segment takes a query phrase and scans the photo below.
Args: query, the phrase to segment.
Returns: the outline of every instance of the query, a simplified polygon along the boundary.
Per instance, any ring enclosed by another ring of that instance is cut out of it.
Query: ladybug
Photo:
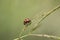
[[[31,24],[31,20],[28,18],[27,17],[24,21],[24,25],[26,25]]]

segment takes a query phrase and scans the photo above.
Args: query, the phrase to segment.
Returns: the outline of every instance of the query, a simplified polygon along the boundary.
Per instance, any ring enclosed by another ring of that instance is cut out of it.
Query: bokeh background
[[[24,27],[23,22],[23,20],[28,17],[31,17],[32,18],[33,14],[35,17],[36,12],[38,15],[38,12],[43,11],[42,13],[48,12],[48,11],[52,9],[58,5],[60,5],[60,0],[0,0],[0,40],[12,40],[18,37],[20,32],[22,31],[20,30]],[[45,19],[43,21],[41,27],[40,27],[32,33],[38,33],[39,35],[39,33],[43,34],[47,34],[52,35],[60,36],[60,9],[59,9],[54,12],[52,13],[54,14],[52,14]],[[29,37],[24,38],[24,40],[56,40],[54,39],[47,38],[37,37],[29,36]]]

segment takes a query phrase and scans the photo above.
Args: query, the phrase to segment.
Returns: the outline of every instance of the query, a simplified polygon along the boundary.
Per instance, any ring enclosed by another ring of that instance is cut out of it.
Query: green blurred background
[[[28,17],[31,17],[32,19],[32,17],[36,12],[38,15],[38,11],[39,13],[42,9],[43,12],[42,13],[48,12],[50,10],[60,4],[60,0],[0,0],[0,40],[12,40],[17,37],[18,37],[19,33],[20,33],[22,28],[23,28],[24,24],[23,26],[23,20]],[[45,19],[44,20],[42,23],[41,27],[34,31],[33,33],[37,33],[48,34],[53,35],[60,36],[60,9],[59,9]],[[38,38],[34,37],[36,38],[30,36],[27,38],[24,39],[27,40],[34,40],[32,39],[37,40],[56,40],[54,39],[42,38]]]

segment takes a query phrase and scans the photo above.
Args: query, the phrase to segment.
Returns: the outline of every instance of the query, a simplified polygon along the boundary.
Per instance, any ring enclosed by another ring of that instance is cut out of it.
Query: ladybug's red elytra
[[[24,21],[24,25],[25,25],[32,22],[31,21],[29,18],[28,19],[27,17]]]

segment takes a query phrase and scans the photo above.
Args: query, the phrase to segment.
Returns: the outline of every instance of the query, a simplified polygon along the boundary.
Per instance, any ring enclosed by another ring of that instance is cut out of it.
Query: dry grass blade
[[[41,16],[40,20],[34,28],[32,28],[31,32],[32,32],[36,29],[37,29],[40,22],[44,20],[44,19],[55,11],[59,9],[60,7],[60,5],[58,5],[58,6],[47,13],[45,13],[41,15],[42,17]]]
[[[60,39],[60,37],[51,35],[41,34],[28,34],[30,35],[25,35],[19,38],[25,38],[23,37],[31,36],[42,37],[50,38],[55,39]]]

